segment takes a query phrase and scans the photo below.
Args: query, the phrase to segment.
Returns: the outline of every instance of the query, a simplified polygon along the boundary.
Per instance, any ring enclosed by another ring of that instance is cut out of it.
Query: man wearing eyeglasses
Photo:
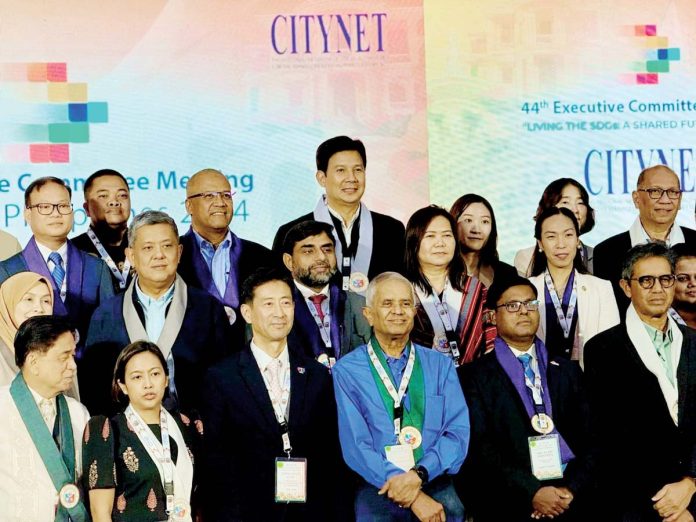
[[[186,211],[191,215],[191,226],[188,232],[180,238],[183,251],[178,271],[187,284],[204,289],[224,305],[234,332],[233,338],[240,349],[245,343],[245,326],[239,315],[239,290],[243,281],[258,267],[267,267],[273,265],[273,258],[270,250],[260,244],[240,238],[231,231],[229,227],[233,217],[233,194],[229,181],[220,171],[213,169],[204,169],[193,175],[187,185]]]
[[[564,521],[600,520],[585,513],[591,480],[592,462],[588,455],[588,415],[579,366],[562,357],[552,357],[544,344],[536,335],[540,317],[536,287],[529,280],[516,276],[495,280],[487,294],[487,307],[495,311],[497,334],[494,350],[461,369],[460,378],[470,413],[471,441],[468,459],[458,476],[458,488],[469,511],[477,522],[519,522],[546,517]]]
[[[0,263],[0,283],[15,273],[29,271],[39,273],[52,282],[55,298],[52,312],[56,315],[67,315],[78,328],[80,339],[78,349],[83,345],[92,311],[103,301],[114,295],[109,269],[104,262],[76,248],[67,238],[73,226],[73,208],[71,202],[71,190],[60,178],[45,177],[34,180],[25,191],[25,203],[24,218],[34,234],[23,251]]]
[[[693,521],[696,513],[695,485],[696,465],[696,333],[688,327],[678,325],[668,314],[675,290],[675,266],[673,253],[662,243],[647,243],[632,248],[627,254],[622,271],[621,287],[630,301],[625,320],[620,324],[592,338],[585,346],[585,368],[597,461],[597,475],[600,497],[597,502],[605,507],[603,520],[678,521]]]
[[[629,302],[619,284],[621,277],[621,263],[625,254],[632,247],[646,242],[663,241],[670,247],[680,243],[696,243],[696,231],[686,227],[674,226],[676,217],[681,204],[681,189],[678,176],[668,167],[663,164],[643,169],[638,178],[637,187],[632,194],[633,203],[640,213],[629,230],[609,238],[597,245],[594,250],[594,275],[612,282],[620,313],[623,317]]]

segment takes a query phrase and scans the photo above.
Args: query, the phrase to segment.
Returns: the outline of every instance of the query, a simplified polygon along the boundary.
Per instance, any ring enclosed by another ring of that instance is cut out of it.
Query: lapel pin
[[[299,374],[304,374],[305,372],[305,368],[303,367],[297,367],[297,370]]]
[[[558,362],[554,361],[552,361],[549,363],[556,366],[560,366]]]

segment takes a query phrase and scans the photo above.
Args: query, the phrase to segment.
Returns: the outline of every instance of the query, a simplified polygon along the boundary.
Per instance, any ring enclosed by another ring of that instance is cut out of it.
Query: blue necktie
[[[48,259],[54,263],[54,268],[51,274],[56,284],[59,294],[61,293],[62,285],[65,278],[65,270],[63,267],[63,260],[58,252],[51,252]]]
[[[531,366],[531,362],[532,356],[526,352],[525,354],[519,355],[518,358],[520,361],[522,363],[525,377],[533,384],[535,383],[535,378],[536,376],[534,371]]]

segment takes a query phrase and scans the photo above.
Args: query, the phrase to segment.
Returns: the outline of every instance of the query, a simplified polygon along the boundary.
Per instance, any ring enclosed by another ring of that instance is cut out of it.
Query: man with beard
[[[127,181],[121,173],[110,169],[103,169],[95,172],[87,178],[84,187],[84,209],[90,219],[90,226],[86,232],[76,237],[72,241],[77,248],[104,261],[111,271],[115,294],[123,292],[130,280],[130,264],[126,258],[128,220],[130,216],[131,207],[130,192]]]
[[[283,246],[283,262],[292,275],[294,284],[293,295],[296,305],[294,315],[294,325],[289,337],[290,343],[303,349],[307,355],[313,357],[326,366],[332,367],[336,360],[358,346],[366,344],[370,337],[370,327],[361,312],[366,303],[363,297],[355,293],[342,290],[333,277],[337,272],[333,227],[326,223],[311,220],[299,223],[290,229],[285,236]]]

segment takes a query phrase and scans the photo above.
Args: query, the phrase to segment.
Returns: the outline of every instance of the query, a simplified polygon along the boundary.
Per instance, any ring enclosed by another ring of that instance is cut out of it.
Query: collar
[[[650,337],[653,344],[665,342],[666,337],[670,344],[673,340],[672,324],[668,319],[667,324],[667,328],[666,332],[657,329],[647,323],[643,322],[643,324],[647,331]]]
[[[275,359],[269,355],[263,350],[257,346],[253,340],[250,343],[251,351],[262,374],[270,363]],[[281,369],[289,368],[289,351],[288,351],[287,342],[278,357],[281,362]]]
[[[27,385],[28,388],[31,393],[34,400],[38,407],[41,401],[45,400],[49,400],[54,406],[55,407],[56,400],[55,396],[49,399],[46,398],[41,395],[31,387]]]
[[[532,356],[532,361],[536,361],[537,358],[536,353],[535,345],[533,342],[531,346],[527,351],[522,351],[515,348],[514,348],[508,344],[508,346],[511,351],[516,358],[526,353]]]
[[[355,212],[351,218],[348,223],[344,223],[342,218],[340,214],[330,207],[327,201],[327,209],[333,216],[337,218],[344,228],[350,229],[358,218],[360,214],[361,205],[358,206]]]
[[[36,240],[35,242],[45,262],[48,263],[49,255],[55,251],[45,246]],[[56,250],[63,260],[64,267],[67,266],[68,241],[67,240]]]
[[[294,280],[295,285],[305,299],[309,299],[311,296],[322,294],[330,298],[330,291],[328,282],[319,292],[317,292],[296,280]]]
[[[139,285],[139,281],[136,280],[135,284],[135,288],[138,299],[145,309],[154,304],[165,304],[170,301],[173,297],[176,280],[162,296],[156,299],[153,298],[147,295],[141,290]]]
[[[199,248],[208,247],[212,249],[212,250],[216,250],[212,243],[210,242],[202,236],[191,227],[195,239]],[[231,244],[231,232],[228,227],[227,233],[223,241],[219,244],[219,248],[228,248]]]
[[[647,243],[652,241],[642,225],[639,215],[633,223],[629,230],[629,233],[632,247],[641,244]],[[672,246],[680,243],[684,243],[685,239],[681,227],[674,222],[666,238],[666,242],[667,246]]]

